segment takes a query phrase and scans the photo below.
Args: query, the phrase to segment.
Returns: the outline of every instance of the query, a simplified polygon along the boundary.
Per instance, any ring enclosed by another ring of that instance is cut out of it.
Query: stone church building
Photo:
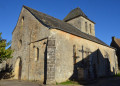
[[[13,75],[14,75],[13,79],[30,80],[37,80],[41,82],[42,83],[53,84],[63,82],[69,79],[74,80],[82,80],[80,79],[88,80],[93,79],[107,75],[113,74],[117,73],[118,66],[117,62],[117,58],[115,53],[115,49],[109,46],[99,39],[95,37],[95,30],[94,26],[95,24],[96,23],[91,20],[84,14],[80,8],[73,9],[63,20],[60,20],[43,13],[33,9],[26,6],[23,6],[17,23],[15,28],[12,34],[12,43],[11,48],[14,50],[13,57],[11,60],[11,64],[13,67]]]
[[[120,70],[120,39],[113,37],[112,36],[112,41],[110,45],[111,46],[115,48],[116,50],[116,54],[118,61],[118,66]]]

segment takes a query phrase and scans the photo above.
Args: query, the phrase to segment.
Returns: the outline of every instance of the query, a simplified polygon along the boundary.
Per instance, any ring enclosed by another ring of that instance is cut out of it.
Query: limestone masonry
[[[12,34],[12,44],[11,48],[14,50],[13,57],[10,62],[10,63],[13,67],[13,75],[14,75],[13,79],[30,80],[37,80],[41,82],[42,83],[53,84],[63,82],[70,79],[71,80],[78,80],[76,81],[84,80],[88,80],[95,79],[99,77],[112,75],[116,73],[117,73],[118,65],[117,58],[115,53],[115,49],[109,46],[103,42],[99,39],[95,37],[95,23],[88,18],[82,11],[79,7],[71,11],[65,18],[66,19],[60,20],[40,12],[26,6],[23,6],[16,26]]]

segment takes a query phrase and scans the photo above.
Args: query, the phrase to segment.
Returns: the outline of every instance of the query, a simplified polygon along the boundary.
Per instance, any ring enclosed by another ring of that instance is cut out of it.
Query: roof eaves
[[[68,31],[62,30],[61,28],[55,27],[50,27],[50,29],[55,29],[63,31],[76,36],[79,37],[83,38],[96,43],[100,44],[104,46],[106,46],[110,48],[114,49],[116,49],[112,47],[106,44],[106,45],[103,44],[92,40],[90,39],[85,38],[85,37],[74,34]]]

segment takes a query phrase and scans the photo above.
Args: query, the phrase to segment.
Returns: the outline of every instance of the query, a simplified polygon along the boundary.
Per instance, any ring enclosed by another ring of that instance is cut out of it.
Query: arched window
[[[20,38],[20,44],[22,47],[22,40]]]
[[[24,15],[21,20],[21,28],[23,28],[24,20]]]
[[[22,46],[22,42],[21,38],[18,42],[18,48],[20,49]]]
[[[23,15],[21,22],[23,25],[24,17]]]

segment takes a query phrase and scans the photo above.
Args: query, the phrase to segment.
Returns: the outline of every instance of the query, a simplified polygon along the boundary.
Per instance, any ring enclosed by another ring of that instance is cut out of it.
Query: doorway
[[[22,68],[22,61],[20,57],[18,57],[15,64],[14,76],[15,74],[14,78],[20,80],[21,80]]]

